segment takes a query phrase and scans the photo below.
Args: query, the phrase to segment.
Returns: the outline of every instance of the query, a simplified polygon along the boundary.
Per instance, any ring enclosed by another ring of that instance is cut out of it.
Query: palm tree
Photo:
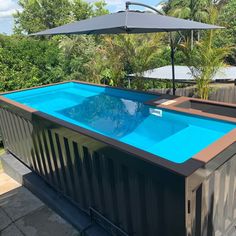
[[[69,36],[59,37],[59,48],[61,49],[61,53],[63,70],[69,75],[69,79],[78,79],[87,81],[91,82],[100,83],[100,77],[99,73],[100,69],[100,64],[96,63],[98,57],[100,52],[100,46],[96,42],[95,37],[83,35],[79,35],[75,36]]]
[[[136,74],[136,82],[137,88],[142,89],[144,88],[144,83],[139,79],[144,71],[151,69],[155,67],[156,58],[160,51],[160,45],[162,34],[140,34],[136,35],[126,35],[104,36],[104,44],[101,53],[99,54],[103,56],[102,62],[105,72],[107,76],[107,80],[110,85],[120,86],[124,86],[125,82],[124,79],[127,74],[132,73]]]
[[[170,0],[169,3],[169,7],[168,14],[179,18],[188,19],[201,22],[207,22],[207,21],[209,14],[208,10],[209,6],[210,3],[210,5],[212,4],[211,0]],[[195,32],[191,31],[191,34],[186,36],[186,38],[190,38],[191,40],[191,50],[193,47],[194,37],[194,33]],[[200,35],[199,31],[196,35],[199,41]]]
[[[161,47],[163,34],[142,34],[138,35],[126,35],[123,41],[124,43],[125,56],[127,63],[131,69],[131,72],[135,74],[135,78],[136,78],[135,84],[137,89],[144,89],[144,81],[141,79],[144,72],[144,71],[155,68],[156,66],[156,58],[159,56]]]
[[[202,22],[206,22],[208,17],[208,12],[209,0],[171,0],[169,4],[170,4],[170,9],[168,13],[173,16],[181,18],[193,20]]]
[[[224,65],[224,58],[230,53],[230,48],[226,47],[222,47],[218,48],[214,45],[214,37],[217,31],[211,30],[204,34],[204,36],[201,41],[197,42],[192,50],[190,50],[190,44],[187,40],[185,44],[180,45],[180,47],[184,53],[185,57],[185,61],[191,71],[193,76],[197,83],[197,95],[202,99],[208,99],[210,90],[210,83],[212,79],[219,69],[221,67]],[[215,24],[218,17],[218,11],[216,7],[212,6],[209,10],[209,19],[208,23]]]

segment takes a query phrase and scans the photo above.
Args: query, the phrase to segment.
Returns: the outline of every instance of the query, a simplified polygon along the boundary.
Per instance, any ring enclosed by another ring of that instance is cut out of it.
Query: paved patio
[[[49,236],[53,235],[62,236],[76,236],[80,233],[57,214],[54,212],[35,196],[31,192],[14,180],[0,170],[0,236]]]

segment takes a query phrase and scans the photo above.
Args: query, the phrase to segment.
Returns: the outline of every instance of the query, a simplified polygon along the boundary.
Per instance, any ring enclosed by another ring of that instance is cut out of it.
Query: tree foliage
[[[124,86],[127,84],[127,80],[125,78],[127,75],[132,73],[136,74],[136,79],[139,78],[144,71],[157,66],[156,59],[160,53],[160,45],[162,34],[140,34],[138,35],[127,35],[105,36],[103,39],[103,44],[100,48],[99,52],[100,56],[101,70],[101,76],[105,79],[108,84],[118,86]],[[144,88],[142,83],[137,85],[140,89]]]
[[[137,89],[144,89],[144,83],[142,79],[140,79],[145,71],[151,69],[158,67],[158,64],[156,64],[156,58],[160,57],[162,43],[162,39],[163,35],[161,34],[144,34],[140,35],[133,35],[125,36],[121,39],[124,45],[125,52],[124,50],[124,52],[125,58],[130,69],[130,72],[135,74],[136,83],[135,84]]]
[[[167,34],[161,34],[89,36],[61,36],[34,38],[28,38],[23,35],[79,20],[87,19],[91,17],[109,13],[103,0],[97,2],[81,0],[18,0],[23,11],[15,14],[15,36],[0,36],[0,90],[9,90],[66,80],[76,79],[118,86],[127,86],[126,75],[135,74],[136,78],[131,84],[133,88],[146,89],[154,87],[165,87],[169,84],[165,82],[144,82],[139,79],[142,75],[143,71],[170,64],[170,57],[169,38]],[[216,68],[220,61],[224,59],[231,64],[235,63],[235,54],[232,49],[228,57],[222,48],[235,47],[236,41],[236,26],[235,15],[236,5],[235,0],[217,0],[212,5],[212,0],[170,0],[166,8],[167,13],[178,17],[227,26],[227,31],[214,32],[214,36],[202,32],[200,42],[198,33],[191,34],[188,32],[184,34],[187,43],[181,49],[177,50],[175,60],[177,64],[189,65],[194,66],[206,75],[195,79],[200,83],[207,83],[203,86],[208,86],[208,82],[213,73],[212,66]],[[219,22],[211,22],[211,9],[213,5],[219,10]],[[196,43],[189,49],[189,38],[195,39]],[[178,35],[174,38],[178,41]]]
[[[221,8],[219,16],[219,22],[221,25],[226,27],[226,29],[219,31],[216,42],[218,47],[227,46],[231,47],[232,48],[231,52],[228,56],[227,58],[227,62],[233,65],[236,65],[236,13],[235,15],[236,9],[236,1],[234,0],[230,0]]]
[[[93,82],[100,83],[99,68],[99,46],[96,42],[95,38],[91,36],[86,36],[82,35],[84,36],[79,36],[65,37],[60,40],[59,47],[62,51],[62,68],[66,75],[66,79],[76,79]]]
[[[224,59],[228,54],[231,48],[227,47],[216,47],[214,40],[217,33],[213,29],[204,34],[204,37],[200,41],[196,42],[195,46],[191,51],[189,41],[182,45],[181,46],[182,51],[184,52],[186,64],[188,65],[191,71],[193,76],[196,80],[197,84],[197,96],[203,99],[208,99],[210,90],[210,83],[217,72],[224,64]],[[209,11],[210,13],[208,22],[212,24],[216,23],[218,15],[218,11],[216,7],[212,6]]]
[[[28,34],[54,27],[70,22],[72,17],[71,14],[70,4],[68,0],[55,0],[51,1],[45,0],[19,0],[19,4],[23,10],[22,12],[18,11],[14,16],[15,20],[15,27],[14,31],[19,34],[22,33],[26,33]]]
[[[22,33],[26,33],[28,34],[43,30],[48,29],[68,23],[77,20],[82,20],[94,16],[101,15],[109,13],[105,8],[106,5],[104,1],[98,1],[94,3],[90,3],[83,0],[72,0],[74,1],[66,0],[55,0],[51,1],[47,0],[19,0],[19,5],[22,7],[23,11],[21,12],[18,11],[14,16],[15,20],[15,27],[14,31],[19,34]]]
[[[35,86],[49,83],[62,81],[64,78],[64,73],[60,64],[59,56],[60,52],[55,42],[51,41],[45,41],[37,40],[29,38],[16,36],[5,36],[1,35],[0,38],[0,91],[5,91],[18,89]]]
[[[169,7],[168,14],[169,14],[176,17],[187,19],[196,20],[194,21],[206,22],[208,18],[209,13],[208,11],[208,7],[211,1],[212,0],[173,0],[169,1]]]

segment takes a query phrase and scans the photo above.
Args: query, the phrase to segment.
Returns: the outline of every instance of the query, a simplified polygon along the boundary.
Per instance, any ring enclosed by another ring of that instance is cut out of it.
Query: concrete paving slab
[[[24,236],[20,231],[15,225],[16,224],[12,224],[4,230],[0,232],[0,236]]]
[[[11,220],[4,211],[0,208],[0,231],[1,231],[7,227],[7,226],[11,224]],[[1,236],[1,232],[0,234]]]
[[[14,221],[41,207],[45,205],[44,204],[28,190],[23,187],[19,187],[2,195],[0,195],[0,206],[7,214],[10,218]]]
[[[10,190],[10,192],[5,191],[3,195],[0,195],[0,206],[5,205],[4,210],[8,210],[5,214],[11,213],[11,217],[7,216],[11,219],[12,224],[16,226],[20,233],[17,230],[18,236],[21,233],[25,235],[32,235],[37,231],[35,235],[49,236],[56,235],[75,236],[80,235],[78,231],[86,229],[85,234],[92,236],[108,236],[109,234],[96,224],[91,225],[88,229],[87,227],[91,222],[90,217],[76,207],[64,197],[60,195],[48,185],[36,174],[32,172],[14,157],[10,154],[0,157],[3,164],[3,169],[9,178],[2,178],[2,181],[5,182],[12,178],[25,186],[17,187],[18,191],[14,191]],[[35,224],[27,223],[38,210],[44,207],[50,209],[48,206],[52,208],[52,212],[56,211],[57,213],[51,219],[58,219],[59,215],[61,215],[64,223],[62,225],[66,224],[67,226],[55,225],[55,220],[53,221],[42,215],[41,217],[37,216],[37,220],[35,220]],[[29,201],[27,197],[32,195],[41,198],[44,203],[39,207],[30,207]],[[21,205],[25,206],[21,213],[22,217],[19,216],[18,208],[9,206],[12,205],[17,205],[14,198],[21,199]],[[25,189],[25,187],[29,189],[28,193],[26,197],[20,193],[19,189]],[[17,215],[13,218],[18,218],[15,220],[11,218],[12,215]],[[15,234],[11,234],[8,236],[15,236]],[[69,223],[63,219],[69,220]],[[45,223],[45,218],[48,221]],[[17,195],[14,197],[11,195]],[[12,197],[14,201],[11,201]],[[51,224],[47,223],[51,221]],[[0,236],[1,236],[1,229],[0,232]],[[1,182],[1,175],[0,180]]]
[[[24,217],[15,222],[15,223],[24,235],[29,236],[45,236],[50,235],[65,236],[79,236],[79,234],[77,230],[76,230],[63,219],[46,206],[45,206],[38,209]]]

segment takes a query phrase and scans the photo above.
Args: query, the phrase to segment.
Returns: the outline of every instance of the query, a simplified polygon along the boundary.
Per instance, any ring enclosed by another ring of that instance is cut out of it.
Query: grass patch
[[[5,151],[4,151],[3,147],[0,146],[0,155],[4,154]]]
[[[4,154],[5,151],[4,150],[2,146],[0,146],[0,156],[3,154]],[[2,168],[1,159],[0,157],[0,171],[1,173]]]

